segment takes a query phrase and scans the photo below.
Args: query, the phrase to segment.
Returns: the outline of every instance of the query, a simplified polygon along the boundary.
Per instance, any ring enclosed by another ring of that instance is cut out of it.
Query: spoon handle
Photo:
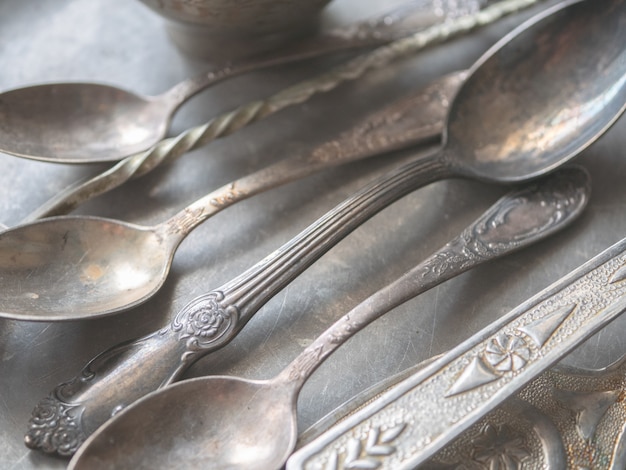
[[[301,353],[281,374],[280,380],[291,383],[298,389],[329,355],[360,330],[397,306],[445,281],[481,264],[527,246],[563,228],[577,218],[587,204],[590,191],[590,179],[588,173],[580,167],[570,167],[536,183],[505,195],[460,234],[424,261],[393,282],[372,295],[338,320]]]
[[[310,151],[286,158],[251,174],[222,186],[188,206],[160,225],[161,230],[174,235],[178,242],[198,225],[222,210],[238,202],[275,187],[310,175],[323,169],[343,164],[372,156],[405,148],[427,140],[440,137],[449,103],[466,76],[466,72],[456,72],[440,78],[425,88],[406,96],[395,102],[371,114],[346,131],[339,134],[337,138],[328,140]]]
[[[574,349],[578,345],[626,311],[626,239],[623,239],[448,352],[435,360],[299,450],[288,460],[287,469],[346,468],[415,469],[447,444]],[[601,408],[591,410],[591,397],[585,397],[589,406],[581,407],[580,400],[576,405],[578,431],[592,428],[602,416]],[[588,455],[596,440],[593,436],[584,440],[582,455]],[[614,438],[624,426],[621,422],[609,432]],[[609,465],[612,457],[604,453],[606,464],[612,468],[624,468],[619,465]],[[567,403],[560,403],[559,415],[563,416]],[[556,435],[547,439],[550,445],[558,442]],[[493,441],[486,444],[492,448],[504,445]],[[553,398],[542,397],[542,407]],[[562,459],[561,464],[547,468],[566,468]],[[369,467],[351,465],[357,461]],[[374,453],[380,447],[386,450],[382,453]],[[590,412],[583,419],[580,411]],[[451,469],[458,466],[448,460]],[[601,462],[595,458],[584,461]],[[613,456],[623,455],[623,450]]]
[[[280,248],[233,280],[214,290],[193,300],[180,311],[168,326],[137,340],[114,347],[93,359],[79,375],[69,382],[60,385],[34,408],[25,439],[26,446],[64,455],[72,455],[83,441],[118,409],[173,381],[193,363],[201,357],[224,346],[240,331],[253,315],[281,289],[359,225],[387,206],[415,189],[442,178],[455,175],[446,160],[436,153],[412,161],[379,178],[329,212]],[[71,434],[73,439],[58,439]]]
[[[494,22],[503,17],[535,4],[539,0],[503,0],[475,13],[447,22],[434,25],[405,38],[398,39],[336,67],[316,77],[287,88],[266,99],[251,102],[219,116],[204,124],[187,130],[175,137],[165,139],[145,152],[128,157],[107,170],[85,181],[74,184],[60,192],[26,217],[21,223],[29,222],[42,218],[69,213],[81,204],[120,186],[132,178],[144,175],[165,162],[175,160],[187,152],[203,146],[217,139],[231,134],[259,120],[269,116],[287,107],[303,103],[315,94],[327,92],[348,81],[357,79],[369,71],[386,66],[393,62],[409,57],[421,49]]]

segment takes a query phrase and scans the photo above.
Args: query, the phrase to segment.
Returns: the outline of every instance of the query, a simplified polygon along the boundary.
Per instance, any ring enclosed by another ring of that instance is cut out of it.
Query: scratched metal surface
[[[288,240],[320,215],[407,154],[401,153],[328,171],[240,203],[199,227],[180,247],[167,282],[156,297],[132,311],[90,322],[36,323],[0,320],[0,468],[33,469],[63,468],[67,462],[25,449],[21,441],[32,407],[58,383],[72,378],[91,357],[108,347],[159,328],[189,300],[230,279]],[[592,174],[595,190],[587,212],[573,227],[541,244],[465,274],[393,311],[341,348],[311,379],[300,396],[299,417],[302,430],[358,391],[425,358],[448,349],[595,254],[626,235],[626,185],[622,184],[626,173],[626,119],[621,119],[613,129],[578,159]],[[426,256],[485,210],[505,189],[459,180],[436,183],[404,198],[362,226],[268,303],[230,345],[196,364],[186,375],[235,374],[255,379],[273,376],[331,321]],[[160,221],[209,190],[323,140],[331,131],[361,114],[445,72],[466,67],[527,13],[463,39],[421,54],[417,58],[371,74],[367,78],[279,114],[189,155],[77,210],[147,224]],[[168,40],[160,19],[138,2],[111,0],[40,2],[33,0],[0,2],[0,90],[48,81],[76,80],[110,82],[145,94],[155,94],[206,68],[206,64],[182,56]],[[102,170],[104,166],[69,166],[32,162],[0,153],[0,220],[7,225],[17,224],[26,213],[71,182]],[[172,125],[175,133],[251,99],[268,95],[273,91],[326,68],[330,60],[318,60],[304,65],[277,69],[240,78],[202,94],[181,111]],[[590,339],[565,362],[584,367],[601,367],[619,358],[625,351],[624,318]],[[341,24],[382,12],[400,0],[336,0],[325,14],[326,24]]]

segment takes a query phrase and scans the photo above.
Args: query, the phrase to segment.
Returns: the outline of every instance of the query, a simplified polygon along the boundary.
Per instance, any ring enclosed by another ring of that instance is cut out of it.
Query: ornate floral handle
[[[442,178],[453,175],[453,171],[438,153],[414,160],[377,179],[318,220],[289,242],[245,272],[222,286],[192,301],[179,312],[169,326],[140,339],[112,348],[92,360],[78,377],[58,387],[34,409],[25,440],[26,446],[67,456],[73,454],[82,442],[117,410],[152,391],[173,381],[197,359],[227,344],[259,309],[287,284],[358,226],[384,208],[415,189]]]
[[[577,269],[452,350],[437,359],[295,453],[288,462],[287,469],[412,469],[425,461],[469,427],[552,365],[587,338],[626,310],[626,238]]]
[[[404,302],[472,268],[531,244],[563,228],[580,215],[587,203],[590,191],[590,180],[586,171],[579,167],[571,167],[541,181],[508,194],[500,199],[459,235],[421,263],[390,284],[379,290],[342,317],[329,328],[299,355],[282,374],[284,380],[302,384],[329,355],[355,334],[375,320]]]

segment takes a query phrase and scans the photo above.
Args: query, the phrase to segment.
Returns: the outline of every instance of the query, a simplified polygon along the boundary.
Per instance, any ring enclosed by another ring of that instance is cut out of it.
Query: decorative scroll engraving
[[[204,210],[203,208],[197,208],[195,209],[187,208],[174,219],[171,219],[171,223],[166,224],[168,232],[176,234],[181,233],[188,233],[198,223],[198,219],[202,217]]]
[[[39,402],[32,412],[25,438],[25,444],[30,448],[64,456],[72,456],[88,436],[82,419],[85,411],[85,398],[82,392],[90,387],[90,382],[97,381],[103,368],[105,369],[110,360],[123,355],[130,349],[141,345],[142,341],[137,341],[130,343],[126,343],[106,351],[97,356],[83,368],[79,374],[69,381],[58,385],[50,395]],[[123,408],[124,404],[119,404],[112,410],[111,415]]]
[[[180,332],[179,339],[186,340],[188,349],[192,351],[200,350],[208,347],[217,339],[224,335],[236,322],[239,316],[239,310],[233,305],[224,306],[221,302],[225,299],[222,292],[215,291],[199,297],[182,309],[176,316],[172,322],[171,327],[173,332]]]
[[[348,161],[366,153],[379,153],[383,150],[387,151],[405,147],[420,140],[437,135],[442,127],[449,101],[462,82],[466,74],[454,73],[426,88],[404,98],[374,114],[348,131],[341,134],[335,139],[326,142],[314,149],[311,156],[313,161],[327,163],[335,161],[342,162]]]
[[[503,253],[509,252],[542,234],[548,232],[576,213],[585,197],[584,185],[573,181],[570,174],[560,178],[556,178],[543,186],[539,184],[535,185],[532,191],[527,188],[493,206],[498,210],[491,211],[462,233],[457,240],[446,245],[427,262],[424,267],[423,276],[440,277],[447,273],[462,270]],[[542,223],[525,231],[519,230],[526,225],[526,213],[529,207],[533,208],[534,216],[543,215]],[[569,198],[563,197],[565,193],[572,194]]]
[[[48,453],[55,452],[62,456],[72,456],[87,437],[79,424],[81,405],[72,405],[59,401],[53,394],[40,402],[33,411],[29,424],[29,428],[25,438],[25,443],[29,448],[40,449]]]

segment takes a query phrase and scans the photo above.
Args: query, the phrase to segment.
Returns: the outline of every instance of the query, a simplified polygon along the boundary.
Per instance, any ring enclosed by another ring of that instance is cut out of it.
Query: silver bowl
[[[196,57],[219,61],[243,58],[269,51],[290,41],[298,39],[314,32],[316,28],[321,11],[331,0],[139,0],[167,20],[167,29],[173,41],[183,52]]]

